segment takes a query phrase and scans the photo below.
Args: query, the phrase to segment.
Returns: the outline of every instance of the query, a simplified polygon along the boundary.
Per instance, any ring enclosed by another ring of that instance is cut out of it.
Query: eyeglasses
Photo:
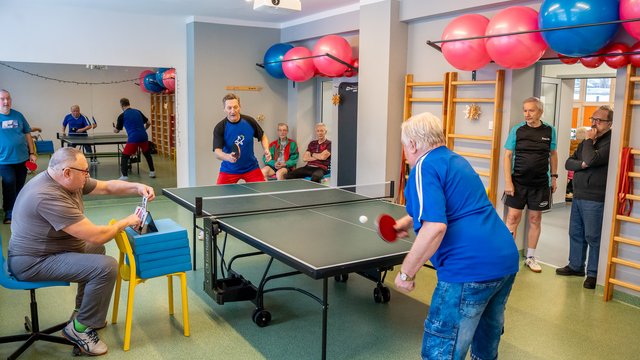
[[[589,117],[590,121],[595,122],[599,124],[600,123],[607,123],[612,122],[612,120],[602,119],[593,117]]]
[[[90,171],[87,169],[81,169],[73,167],[66,167],[72,170],[75,170],[81,172],[86,176],[90,174]]]

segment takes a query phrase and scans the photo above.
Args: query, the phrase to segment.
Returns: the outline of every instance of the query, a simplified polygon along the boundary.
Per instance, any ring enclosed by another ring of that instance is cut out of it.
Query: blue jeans
[[[439,281],[433,294],[429,314],[425,322],[422,349],[422,359],[435,360],[453,360],[464,359],[471,345],[471,358],[475,360],[492,360],[497,358],[499,341],[503,330],[505,306],[515,278],[515,273],[499,279],[480,282],[454,283]]]
[[[569,267],[576,271],[583,271],[585,267],[585,260],[587,260],[586,272],[588,276],[596,277],[598,268],[599,251],[600,245],[604,206],[604,202],[600,202],[576,199],[574,198],[572,202],[569,230],[570,244],[569,263]]]
[[[11,218],[11,215],[16,197],[24,185],[26,180],[27,172],[24,162],[23,163],[13,164],[0,164],[0,176],[2,179],[2,193],[3,201],[2,205],[6,218]]]

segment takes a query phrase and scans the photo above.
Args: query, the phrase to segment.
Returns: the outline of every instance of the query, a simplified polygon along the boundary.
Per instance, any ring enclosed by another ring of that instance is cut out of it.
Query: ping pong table
[[[204,291],[219,304],[235,301],[252,301],[256,307],[252,316],[253,321],[260,327],[268,326],[272,315],[265,308],[263,295],[268,292],[283,290],[294,290],[307,295],[322,305],[322,359],[326,359],[328,300],[327,282],[332,276],[338,281],[347,281],[349,273],[357,273],[377,283],[374,293],[374,299],[377,303],[390,301],[390,290],[382,284],[387,271],[401,263],[413,243],[414,238],[400,239],[393,243],[386,243],[378,237],[373,220],[381,213],[388,213],[396,218],[406,215],[404,207],[373,197],[361,195],[344,189],[332,188],[304,180],[290,180],[256,183],[162,189],[165,196],[193,213],[195,239],[196,218],[202,217],[205,236],[204,249]],[[254,285],[231,267],[235,259],[263,254],[270,257],[258,286]],[[284,286],[267,288],[267,282],[302,273],[316,280],[322,280],[322,296],[317,296],[304,289]],[[226,265],[225,261],[226,233],[255,248],[256,252],[236,255]],[[293,270],[277,274],[268,274],[274,259],[287,265]],[[358,219],[363,214],[371,220],[364,224],[359,223]],[[224,245],[220,246],[218,236],[225,231]]]
[[[85,156],[96,157],[111,157],[116,156],[117,158],[118,167],[120,167],[120,160],[124,146],[127,143],[128,135],[123,133],[111,133],[88,135],[68,135],[57,133],[57,137],[60,141],[62,148],[66,144],[69,146],[77,146],[81,145],[82,150]],[[116,145],[117,151],[115,152],[98,152],[96,147],[102,145]],[[93,151],[92,155],[85,152],[85,145],[90,146]],[[137,160],[137,170],[139,174],[140,152],[138,149]]]

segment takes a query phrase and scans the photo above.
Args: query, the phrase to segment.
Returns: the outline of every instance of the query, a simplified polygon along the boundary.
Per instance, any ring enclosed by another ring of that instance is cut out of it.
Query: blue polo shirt
[[[31,127],[23,115],[18,111],[11,109],[8,115],[0,114],[0,164],[4,165],[9,164],[16,164],[27,161],[29,157],[29,151],[25,134],[31,133]]]
[[[405,190],[407,212],[413,219],[416,234],[420,231],[423,221],[447,224],[447,228],[442,242],[430,260],[436,269],[438,280],[455,283],[484,281],[496,279],[518,272],[518,252],[513,238],[508,229],[498,215],[488,198],[481,180],[467,160],[451,151],[445,145],[432,150],[418,160],[415,167],[411,170]]]
[[[91,125],[91,124],[87,117],[81,114],[78,118],[74,118],[72,114],[67,114],[63,121],[63,127],[69,127],[69,131],[68,134],[73,135],[82,135],[86,136],[87,134],[86,132],[78,133],[77,130]]]

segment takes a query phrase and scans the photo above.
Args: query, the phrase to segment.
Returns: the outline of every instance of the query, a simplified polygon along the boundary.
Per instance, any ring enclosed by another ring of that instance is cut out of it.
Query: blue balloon
[[[271,46],[266,52],[263,59],[264,67],[267,72],[268,73],[275,78],[282,79],[286,78],[282,68],[282,61],[284,56],[293,46],[289,44],[283,43],[279,43]]]
[[[163,73],[170,68],[158,68],[158,69],[155,74],[155,81],[161,85],[163,84]]]
[[[157,82],[156,77],[156,73],[150,73],[144,77],[144,86],[149,92],[156,93],[162,92],[165,89],[164,86]]]
[[[619,20],[619,0],[546,0],[542,3],[539,13],[539,29],[546,29],[558,27],[614,21]],[[613,37],[619,28],[619,24],[612,24],[542,32],[542,36],[552,50],[562,54],[575,57],[579,57],[596,53],[605,46]]]

